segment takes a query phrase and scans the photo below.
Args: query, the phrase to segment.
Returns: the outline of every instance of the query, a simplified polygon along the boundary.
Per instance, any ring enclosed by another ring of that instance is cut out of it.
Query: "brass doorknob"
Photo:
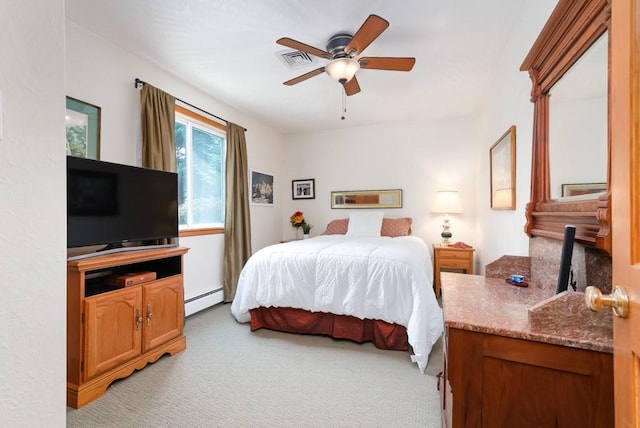
[[[607,306],[612,307],[615,315],[622,318],[627,318],[629,311],[629,300],[626,292],[621,286],[614,286],[611,294],[607,295],[603,295],[599,288],[592,286],[588,286],[585,290],[585,300],[588,307],[595,312],[599,312],[603,306]]]

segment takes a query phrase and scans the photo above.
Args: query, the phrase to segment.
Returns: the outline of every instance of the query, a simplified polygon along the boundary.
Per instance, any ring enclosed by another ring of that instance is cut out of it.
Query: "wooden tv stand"
[[[79,408],[101,396],[113,381],[125,377],[157,360],[166,353],[174,355],[186,349],[186,338],[183,333],[184,321],[183,256],[189,249],[181,247],[173,247],[133,251],[101,255],[67,262],[67,406]],[[111,276],[148,271],[156,272],[157,279],[118,289],[108,286],[106,279]]]

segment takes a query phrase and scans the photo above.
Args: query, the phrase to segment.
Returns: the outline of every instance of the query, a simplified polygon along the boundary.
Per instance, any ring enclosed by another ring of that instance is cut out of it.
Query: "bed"
[[[371,341],[381,349],[412,350],[411,358],[423,373],[432,347],[443,331],[443,317],[432,287],[432,267],[428,249],[424,241],[414,236],[380,236],[380,223],[373,227],[374,233],[358,230],[352,215],[346,234],[333,233],[331,223],[323,235],[317,237],[269,246],[258,251],[249,259],[241,273],[231,310],[238,322],[251,323],[251,329],[265,328],[296,333],[323,334],[358,342]]]

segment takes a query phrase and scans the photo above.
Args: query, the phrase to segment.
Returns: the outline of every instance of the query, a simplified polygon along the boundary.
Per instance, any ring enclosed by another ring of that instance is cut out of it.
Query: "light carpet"
[[[114,382],[104,395],[81,409],[67,409],[67,427],[74,427],[395,427],[440,427],[440,409],[435,375],[442,370],[442,348],[441,339],[435,344],[425,375],[421,374],[416,365],[410,361],[409,352],[379,350],[369,343],[361,344],[326,337],[282,333],[264,329],[251,332],[248,324],[239,324],[234,320],[228,304],[217,306],[188,317],[186,323],[187,349],[174,357],[166,356],[125,379]]]

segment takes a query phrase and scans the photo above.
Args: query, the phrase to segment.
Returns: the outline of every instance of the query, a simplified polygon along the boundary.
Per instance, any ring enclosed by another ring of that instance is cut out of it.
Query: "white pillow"
[[[384,212],[382,211],[364,211],[362,212],[351,212],[349,215],[349,221],[346,236],[351,237],[377,237],[381,236],[382,223]]]

